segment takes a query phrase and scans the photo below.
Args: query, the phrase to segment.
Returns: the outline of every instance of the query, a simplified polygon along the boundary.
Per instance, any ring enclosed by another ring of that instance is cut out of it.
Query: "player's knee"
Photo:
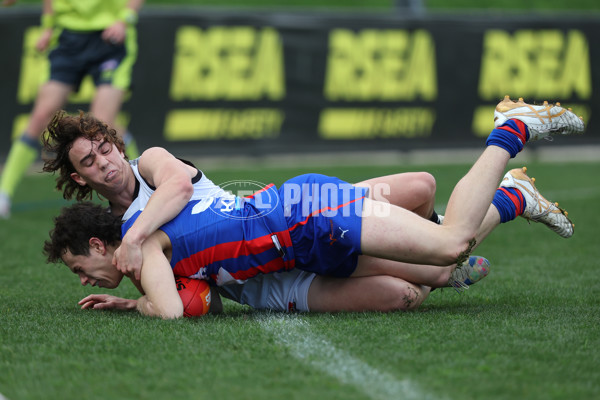
[[[406,282],[399,279],[396,279],[390,283],[390,300],[387,304],[387,308],[381,311],[398,311],[396,310],[407,311],[418,308],[423,302],[425,297],[422,288],[418,285]]]
[[[427,172],[418,172],[417,179],[417,183],[414,188],[419,194],[421,198],[429,200],[434,198],[436,191],[436,182],[434,176]]]
[[[402,291],[401,297],[399,298],[398,307],[399,310],[407,311],[416,309],[420,306],[424,299],[423,291],[419,286],[412,284],[407,283]]]

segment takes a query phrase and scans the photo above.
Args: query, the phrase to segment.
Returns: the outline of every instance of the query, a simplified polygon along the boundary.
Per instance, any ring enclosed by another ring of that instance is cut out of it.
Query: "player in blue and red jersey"
[[[160,228],[169,238],[171,245],[171,265],[176,275],[200,279],[207,279],[220,286],[233,282],[240,283],[260,273],[268,273],[296,268],[322,275],[345,277],[350,276],[355,269],[360,251],[361,223],[363,201],[368,189],[351,185],[336,178],[315,174],[309,174],[297,177],[284,183],[279,191],[272,184],[248,198],[229,196],[191,202],[172,220]],[[123,236],[136,219],[137,213],[123,224]]]

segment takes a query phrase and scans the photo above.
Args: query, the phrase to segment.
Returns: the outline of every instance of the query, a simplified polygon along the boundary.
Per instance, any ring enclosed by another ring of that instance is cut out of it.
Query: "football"
[[[176,276],[176,284],[178,292],[183,304],[184,310],[184,317],[198,317],[207,313],[210,308],[211,298],[210,285],[204,280],[193,279],[185,277]]]

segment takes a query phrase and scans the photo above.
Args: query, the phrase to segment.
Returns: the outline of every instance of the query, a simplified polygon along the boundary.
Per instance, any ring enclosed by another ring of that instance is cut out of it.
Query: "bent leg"
[[[458,182],[450,198],[442,227],[423,219],[404,209],[368,199],[364,201],[365,214],[362,219],[361,249],[363,254],[391,260],[420,264],[429,264],[445,266],[453,264],[459,264],[467,258],[475,243],[478,233],[488,234],[492,225],[481,231],[481,226],[488,211],[496,189],[510,156],[506,150],[495,146],[488,146],[468,173]]]
[[[366,311],[380,311],[385,312],[397,310],[409,310],[418,308],[428,295],[430,288],[410,283],[398,278],[387,276],[377,276],[350,278],[336,278],[317,276],[313,281],[308,292],[308,304],[311,312],[328,312],[351,311],[357,312]]]
[[[500,225],[500,215],[498,211],[494,205],[490,205],[486,214],[477,232],[475,237],[476,241],[474,248],[478,246],[494,229]]]
[[[391,276],[416,284],[428,286],[433,288],[446,287],[451,277],[452,272],[455,268],[454,265],[442,267],[431,265],[413,264],[389,260],[362,255],[358,259],[357,267],[352,277],[360,277],[378,275],[386,275]]]
[[[461,235],[462,239],[467,241],[474,237],[480,228],[489,209],[496,190],[506,167],[511,155],[505,150],[496,146],[488,146],[470,170],[456,185],[450,197],[445,214],[444,226],[450,227],[451,234]]]
[[[435,179],[432,175],[426,172],[408,172],[373,178],[354,184],[356,186],[369,188],[369,198],[374,200],[387,202],[402,207],[415,213],[427,219],[432,215],[435,201],[436,184]]]
[[[364,199],[363,213],[361,229],[361,253],[372,257],[417,264],[431,264],[441,266],[454,265],[457,255],[455,250],[463,244],[460,240],[449,234],[450,229],[444,225],[440,226],[417,215],[403,208],[369,199]],[[364,271],[365,276],[369,274]]]

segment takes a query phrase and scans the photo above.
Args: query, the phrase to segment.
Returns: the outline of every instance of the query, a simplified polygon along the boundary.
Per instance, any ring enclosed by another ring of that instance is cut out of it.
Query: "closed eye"
[[[100,153],[101,154],[106,155],[111,153],[112,149],[112,144],[106,141],[105,141],[100,144],[98,149]]]
[[[85,167],[91,167],[93,164],[95,157],[96,156],[92,153],[91,153],[85,157],[81,160],[81,165]]]

